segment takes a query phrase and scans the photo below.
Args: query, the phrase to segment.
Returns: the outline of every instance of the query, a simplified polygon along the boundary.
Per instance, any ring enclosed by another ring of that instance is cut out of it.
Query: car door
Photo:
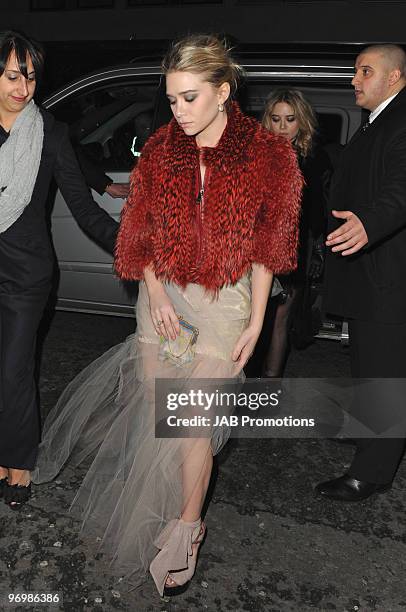
[[[69,94],[49,105],[49,110],[59,119],[68,123],[72,143],[78,154],[79,162],[83,157],[96,173],[107,176],[115,183],[126,183],[129,179],[129,174],[136,163],[145,142],[151,132],[159,78],[158,74],[136,75],[134,70],[124,77],[106,78],[106,74],[94,75],[90,83],[72,90]],[[57,190],[53,206],[51,225],[54,244],[60,270],[57,308],[129,316],[133,316],[136,296],[136,283],[122,283],[115,276],[112,269],[112,257],[88,237],[79,227],[73,218],[59,190]],[[124,200],[119,198],[113,198],[105,192],[101,195],[92,188],[92,195],[96,202],[114,218],[119,219]]]

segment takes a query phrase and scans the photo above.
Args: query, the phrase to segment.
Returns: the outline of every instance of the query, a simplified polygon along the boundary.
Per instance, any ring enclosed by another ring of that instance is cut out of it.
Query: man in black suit
[[[406,380],[406,88],[406,54],[400,46],[388,45],[372,45],[362,51],[356,60],[353,81],[357,105],[370,111],[369,121],[358,130],[343,152],[341,162],[332,184],[330,226],[326,244],[330,247],[327,259],[326,310],[349,320],[351,373],[353,377],[373,379],[381,399],[369,395],[368,401],[360,393],[354,406],[356,419],[374,430],[374,423],[380,420],[378,430],[383,433],[392,426],[399,406],[405,399],[384,394],[392,389],[393,379]],[[339,478],[317,485],[316,490],[322,496],[341,501],[357,501],[390,488],[404,449],[404,437],[379,437],[357,439],[357,449],[348,472]]]

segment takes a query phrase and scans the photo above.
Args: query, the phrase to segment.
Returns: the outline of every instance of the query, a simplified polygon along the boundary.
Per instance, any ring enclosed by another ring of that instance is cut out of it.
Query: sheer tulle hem
[[[144,283],[140,283],[137,311],[138,332],[100,357],[79,375],[67,388],[46,421],[36,469],[31,477],[36,484],[52,480],[67,462],[76,466],[86,459],[92,462],[71,506],[71,511],[78,515],[82,523],[82,534],[96,536],[114,575],[123,576],[131,585],[138,586],[144,579],[151,562],[159,551],[154,543],[169,521],[182,517],[182,511],[202,481],[208,453],[217,454],[229,437],[228,427],[212,427],[203,438],[155,438],[155,379],[182,379],[187,387],[195,379],[214,380],[214,386],[221,389],[221,380],[235,377],[235,365],[231,359],[232,348],[248,322],[250,311],[250,282],[247,276],[234,285],[221,289],[216,299],[207,295],[201,287],[191,284],[184,289],[170,283],[165,285],[165,290],[177,313],[199,329],[196,356],[190,364],[179,367],[159,359],[159,343],[150,316],[148,294]],[[161,417],[164,407],[159,400],[156,414]],[[186,414],[193,414],[194,408],[185,409]]]
[[[94,458],[71,506],[71,511],[80,518],[84,530],[97,536],[102,550],[113,565],[115,574],[123,576],[135,587],[142,582],[151,562],[158,550],[153,544],[168,521],[180,517],[185,501],[193,491],[185,491],[182,479],[182,469],[186,459],[191,454],[202,457],[201,463],[197,463],[194,477],[197,482],[207,452],[218,453],[230,435],[228,428],[213,428],[210,438],[155,438],[155,378],[230,378],[233,364],[220,359],[197,354],[193,362],[182,369],[158,360],[159,345],[139,341],[138,335],[132,335],[123,343],[111,349],[94,362],[70,383],[46,421],[36,469],[32,475],[33,482],[38,484],[53,480],[69,459],[70,465],[77,465],[90,457]]]

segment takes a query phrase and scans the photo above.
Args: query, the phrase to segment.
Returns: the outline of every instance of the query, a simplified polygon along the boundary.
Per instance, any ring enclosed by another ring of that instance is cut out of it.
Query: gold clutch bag
[[[194,360],[197,339],[199,334],[199,329],[188,322],[179,315],[180,332],[175,340],[167,339],[162,336],[160,338],[159,360],[167,360],[179,366],[189,363]]]

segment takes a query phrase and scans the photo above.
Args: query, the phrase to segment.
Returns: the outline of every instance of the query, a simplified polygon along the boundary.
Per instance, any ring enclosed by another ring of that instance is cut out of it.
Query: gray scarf
[[[0,233],[6,231],[20,216],[31,200],[34,187],[39,169],[42,151],[44,130],[42,115],[32,99],[29,104],[19,114],[12,127],[8,138],[0,148]]]

